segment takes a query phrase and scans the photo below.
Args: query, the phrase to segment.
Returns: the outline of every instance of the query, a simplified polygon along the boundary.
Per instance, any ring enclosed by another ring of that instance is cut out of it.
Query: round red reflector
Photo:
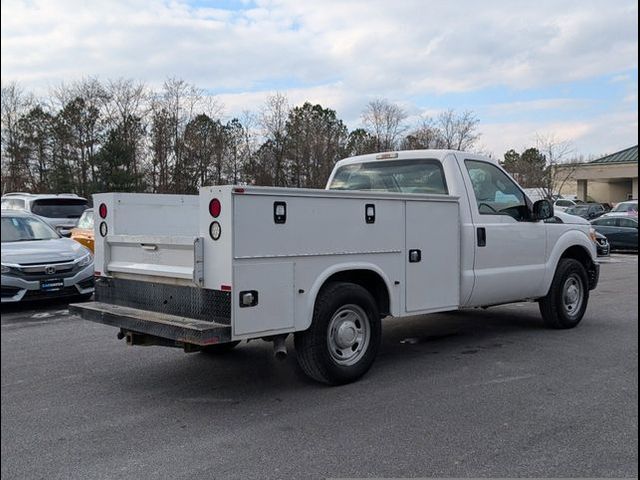
[[[209,208],[210,213],[212,217],[216,218],[220,215],[221,211],[221,204],[219,200],[215,198],[210,201]]]
[[[99,216],[104,219],[107,215],[107,208],[106,204],[102,203],[99,207]]]

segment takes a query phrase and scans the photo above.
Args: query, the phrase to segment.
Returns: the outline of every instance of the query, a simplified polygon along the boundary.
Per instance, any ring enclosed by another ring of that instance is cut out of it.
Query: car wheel
[[[589,296],[589,287],[586,269],[580,262],[574,259],[562,258],[558,265],[548,294],[539,301],[540,312],[547,327],[557,329],[565,329],[572,328],[578,325],[582,319],[587,307]]]
[[[321,290],[316,301],[312,323],[308,330],[295,333],[295,345],[298,361],[303,371],[314,380],[331,385],[339,385],[355,381],[367,372],[373,363],[378,352],[381,336],[380,317],[376,303],[371,294],[364,288],[353,283],[337,282],[328,285]]]

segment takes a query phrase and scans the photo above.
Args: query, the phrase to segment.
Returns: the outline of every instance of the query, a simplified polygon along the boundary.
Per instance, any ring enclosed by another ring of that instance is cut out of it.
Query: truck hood
[[[84,256],[89,252],[86,248],[76,241],[66,238],[34,241],[12,242],[3,242],[2,247],[1,260],[3,264],[32,264],[62,262],[76,259]]]
[[[581,217],[575,215],[569,214],[559,211],[554,211],[554,215],[560,219],[561,219],[563,223],[568,224],[590,225],[589,221]]]

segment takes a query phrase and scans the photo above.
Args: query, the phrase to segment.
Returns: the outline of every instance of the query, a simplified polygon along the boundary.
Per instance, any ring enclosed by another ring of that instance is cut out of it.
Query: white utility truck
[[[493,160],[459,151],[421,150],[366,155],[338,161],[324,190],[239,186],[207,186],[194,196],[150,194],[107,193],[95,195],[95,301],[72,306],[72,310],[86,319],[117,327],[129,345],[160,345],[181,347],[186,351],[225,352],[244,340],[260,338],[273,342],[276,355],[286,355],[285,338],[293,333],[297,357],[303,371],[315,380],[333,385],[351,382],[363,375],[374,361],[381,340],[381,319],[387,316],[401,317],[530,300],[538,300],[544,322],[551,328],[574,328],[586,311],[590,290],[596,287],[600,274],[589,226],[569,215],[564,222],[553,223],[553,207],[547,199],[532,203],[513,179]]]

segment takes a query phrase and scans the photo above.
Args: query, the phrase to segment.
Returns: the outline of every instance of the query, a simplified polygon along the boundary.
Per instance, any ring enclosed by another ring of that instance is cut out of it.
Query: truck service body
[[[83,318],[118,327],[129,344],[178,346],[188,351],[203,349],[214,352],[232,348],[238,341],[259,338],[273,340],[276,351],[283,354],[286,335],[293,334],[300,364],[309,377],[336,385],[357,379],[371,367],[380,339],[380,319],[388,315],[399,317],[539,299],[544,321],[553,328],[569,328],[578,324],[586,309],[589,291],[597,285],[599,268],[588,225],[581,223],[546,223],[542,220],[553,215],[552,205],[544,200],[533,205],[519,187],[494,160],[459,151],[425,150],[366,155],[338,161],[324,190],[244,186],[205,186],[195,196],[111,193],[94,195],[96,301],[72,306]]]

